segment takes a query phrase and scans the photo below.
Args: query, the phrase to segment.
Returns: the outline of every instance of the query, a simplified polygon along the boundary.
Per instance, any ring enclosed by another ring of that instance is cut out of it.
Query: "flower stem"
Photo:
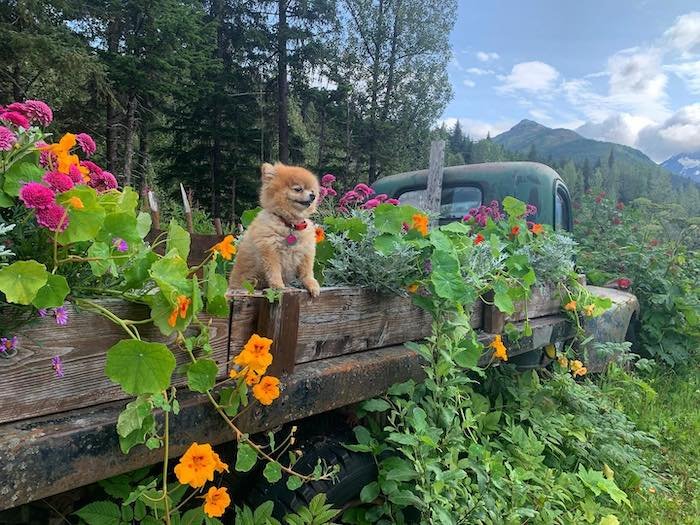
[[[76,298],[74,300],[77,305],[81,305],[96,312],[117,324],[123,328],[132,339],[141,340],[137,330],[129,327],[126,322],[117,316],[109,310],[94,302],[83,298]]]
[[[167,525],[171,525],[169,503],[167,495],[168,491],[167,482],[169,451],[169,410],[163,410],[164,416],[164,434],[163,438],[164,446],[163,477],[163,487],[165,514],[165,521]],[[168,394],[166,389],[163,394],[166,405],[168,402]]]

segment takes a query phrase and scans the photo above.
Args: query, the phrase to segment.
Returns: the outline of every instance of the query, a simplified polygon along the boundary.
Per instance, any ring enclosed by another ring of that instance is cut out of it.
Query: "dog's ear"
[[[275,167],[271,164],[267,163],[263,163],[261,167],[261,179],[264,184],[268,183],[272,181],[276,175],[276,171]]]

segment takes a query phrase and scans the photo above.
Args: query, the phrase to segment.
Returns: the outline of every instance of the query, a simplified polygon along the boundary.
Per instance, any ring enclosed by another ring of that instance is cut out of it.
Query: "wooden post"
[[[184,211],[186,218],[188,230],[189,234],[194,233],[193,222],[191,207],[190,201],[182,183],[180,183],[181,194],[182,198]]]
[[[437,226],[440,213],[440,209],[442,189],[444,160],[444,156],[445,140],[435,140],[431,144],[429,167],[425,205],[425,210],[434,215],[431,221],[431,226]]]
[[[147,196],[148,194],[148,201],[151,213],[152,221],[152,228],[160,231],[160,218],[157,200],[155,193],[149,190]]]
[[[274,340],[271,349],[273,360],[268,373],[275,376],[292,373],[295,367],[299,325],[300,296],[301,291],[284,291],[278,302],[270,303],[264,297],[261,301],[257,324],[257,333]]]

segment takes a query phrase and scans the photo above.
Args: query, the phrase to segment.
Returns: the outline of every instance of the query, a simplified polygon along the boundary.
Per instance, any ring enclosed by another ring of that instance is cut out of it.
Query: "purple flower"
[[[53,369],[55,373],[57,378],[65,377],[64,376],[63,364],[60,357],[61,356],[56,356],[52,358],[51,363],[52,369]]]
[[[128,251],[129,247],[127,242],[124,239],[116,238],[113,240],[113,244],[117,250],[117,251],[121,252],[125,252]]]
[[[54,310],[54,315],[57,325],[63,326],[67,324],[69,319],[68,312],[65,307],[59,307]]]
[[[527,204],[526,209],[525,216],[533,216],[537,214],[537,207],[533,205],[529,204]]]
[[[76,140],[78,144],[86,156],[90,157],[96,150],[96,145],[94,141],[91,136],[85,133],[80,133],[76,135]]]
[[[18,340],[17,336],[13,336],[12,338],[8,338],[4,337],[0,338],[0,353],[4,354],[15,350],[18,344]]]
[[[74,183],[70,176],[56,171],[50,171],[45,173],[43,180],[48,185],[54,190],[59,193],[67,191],[74,187]]]
[[[8,128],[4,126],[0,126],[0,151],[10,151],[13,147],[16,142],[17,138],[13,131]]]
[[[48,313],[47,309],[43,308],[39,308],[41,309],[38,309],[37,314],[40,318],[42,318],[46,317]]]
[[[321,180],[321,182],[322,186],[326,187],[330,187],[336,180],[336,177],[329,173],[325,173]]]
[[[111,173],[106,171],[102,171],[101,173],[95,173],[93,176],[91,173],[88,183],[89,186],[95,189],[99,192],[102,192],[117,188],[118,185],[115,177]]]

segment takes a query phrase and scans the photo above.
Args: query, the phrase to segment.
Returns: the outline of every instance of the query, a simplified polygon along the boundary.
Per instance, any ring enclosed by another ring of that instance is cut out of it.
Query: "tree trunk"
[[[324,157],[325,135],[326,114],[326,110],[325,105],[321,108],[320,119],[320,128],[319,139],[318,162],[318,170],[320,171],[323,167]]]
[[[106,107],[106,128],[105,132],[106,140],[106,154],[107,168],[111,173],[116,173],[117,169],[117,133],[118,115],[115,107],[114,94],[110,92],[107,94]],[[108,23],[107,32],[107,45],[109,53],[117,53],[119,41],[119,28],[117,20],[112,20]]]
[[[125,185],[131,185],[134,145],[134,140],[136,120],[136,110],[137,102],[136,97],[133,95],[128,98],[127,107],[126,125],[125,136],[125,148],[124,159],[123,180]]]
[[[397,0],[394,15],[394,19],[390,55],[388,60],[389,68],[382,111],[381,121],[385,122],[388,118],[395,81],[395,73],[397,58],[398,39],[401,32],[400,21],[401,23],[400,12],[402,4],[402,0]]]
[[[287,0],[278,0],[278,16],[279,20],[277,33],[278,75],[277,83],[278,107],[278,132],[279,154],[279,161],[285,163],[289,163],[289,140],[288,117],[288,91],[287,68],[287,17],[286,19]]]
[[[379,86],[380,62],[381,43],[383,38],[381,25],[384,15],[384,0],[379,0],[378,27],[378,33],[374,35],[373,42],[374,40],[373,66],[371,90],[370,125],[368,182],[370,185],[376,180],[377,174],[377,136],[378,132],[377,125],[378,98]]]
[[[348,180],[350,176],[351,144],[351,125],[350,114],[351,116],[350,107],[350,100],[349,95],[346,101],[346,136],[345,147],[346,151],[345,162],[345,174]]]
[[[236,222],[237,217],[236,214],[236,177],[234,176],[231,182],[231,222],[233,226]]]
[[[137,187],[144,187],[148,185],[150,172],[150,140],[147,119],[144,119],[141,124],[139,139],[139,159],[138,163],[140,172],[142,176]]]
[[[222,165],[222,142],[221,138],[222,116],[223,109],[220,96],[215,96],[213,118],[213,139],[211,151],[211,166],[210,170],[211,182],[211,192],[210,209],[213,218],[219,217],[219,182],[221,177]],[[222,0],[215,0],[211,6],[211,15],[217,19],[217,41],[216,56],[226,66],[225,36],[224,17],[224,6]]]

